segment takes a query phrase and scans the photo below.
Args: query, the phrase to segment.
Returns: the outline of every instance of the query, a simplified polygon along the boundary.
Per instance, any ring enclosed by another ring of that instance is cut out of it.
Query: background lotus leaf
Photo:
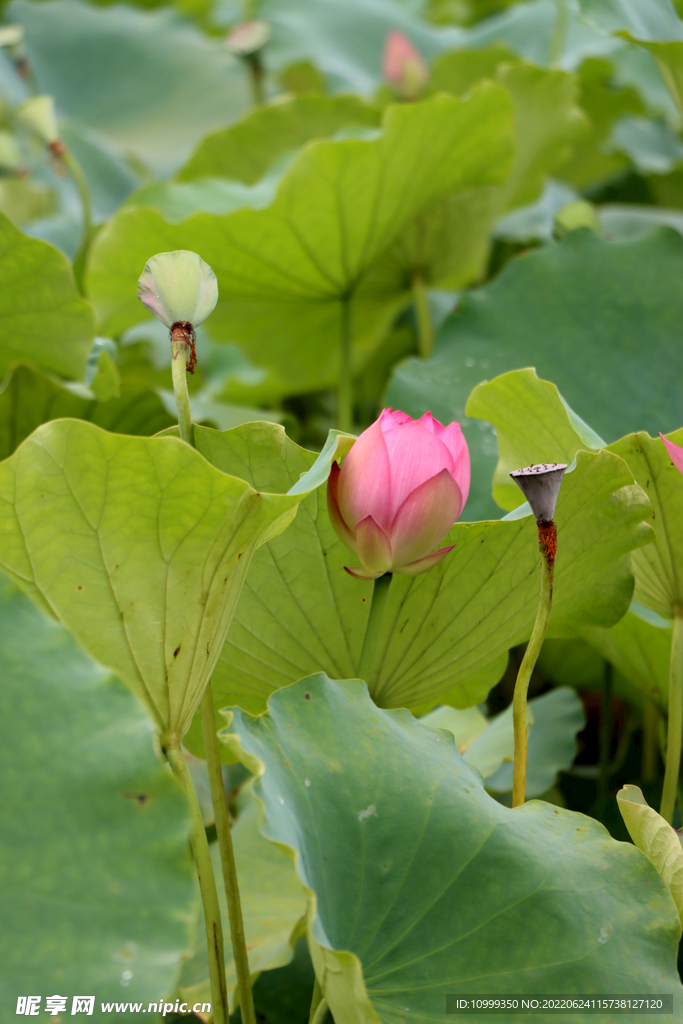
[[[42,426],[0,466],[0,566],[46,610],[56,616],[97,659],[114,670],[145,703],[160,730],[185,734],[220,651],[251,555],[270,530],[285,527],[300,499],[279,494],[260,494],[243,482],[214,468],[196,450],[173,437],[140,438],[108,433],[83,420],[56,420]]]
[[[3,671],[0,757],[4,783],[2,807],[2,915],[0,987],[2,1003],[13,1016],[19,995],[68,995],[68,1014],[74,994],[97,994],[97,1020],[100,1000],[157,1002],[174,989],[182,962],[191,947],[197,900],[188,850],[189,818],[184,797],[153,751],[153,728],[145,712],[118,680],[83,653],[64,629],[37,610],[5,577],[0,577],[0,655]],[[139,1024],[148,1016],[129,1012],[126,1019]]]
[[[537,801],[511,811],[489,797],[478,774],[467,765],[446,733],[425,728],[407,712],[376,709],[362,682],[334,682],[319,674],[273,694],[267,715],[254,719],[239,710],[222,737],[261,771],[254,790],[265,806],[264,835],[292,850],[302,881],[315,897],[310,913],[309,942],[317,974],[337,1024],[366,1024],[394,1020],[407,1011],[416,1022],[446,1020],[445,993],[598,993],[673,992],[675,1001],[683,996],[676,969],[676,947],[680,931],[674,903],[649,861],[629,844],[616,843],[595,820]],[[511,1013],[507,1019],[521,1021],[525,1016]]]

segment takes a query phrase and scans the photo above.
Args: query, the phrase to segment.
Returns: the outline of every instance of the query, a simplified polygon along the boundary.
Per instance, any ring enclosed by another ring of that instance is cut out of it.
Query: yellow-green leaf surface
[[[637,481],[647,494],[652,504],[652,524],[656,540],[646,551],[634,552],[632,557],[636,581],[635,600],[665,618],[673,618],[676,609],[683,607],[683,477],[673,464],[660,438],[652,439],[645,431],[626,436],[610,446],[610,450],[624,458]],[[683,429],[666,436],[679,445],[683,442]]]
[[[45,609],[57,617],[95,658],[115,671],[145,703],[159,729],[184,735],[222,648],[228,626],[253,550],[269,533],[285,527],[301,498],[259,493],[243,481],[217,470],[197,451],[174,437],[140,438],[110,434],[83,420],[56,420],[39,427],[0,468],[0,566]],[[263,450],[264,457],[278,458],[273,444]]]
[[[427,728],[406,712],[377,709],[362,682],[334,682],[320,673],[272,695],[267,714],[255,719],[239,710],[221,737],[258,772],[254,792],[265,806],[264,836],[290,849],[303,883],[313,895],[309,916],[309,944],[316,972],[337,1024],[447,1024],[445,994],[581,994],[673,993],[675,1014],[680,1009],[683,991],[675,966],[680,924],[674,903],[649,860],[631,845],[615,842],[595,820],[536,800],[511,811],[486,794],[481,777],[463,760],[448,734]],[[527,1021],[528,1013],[508,1013],[505,1021]],[[596,1024],[610,1024],[612,1014],[590,1016]],[[568,1024],[577,1017],[561,1013],[552,1019]]]
[[[292,960],[297,937],[302,933],[307,904],[306,893],[287,854],[264,838],[260,831],[261,807],[252,794],[249,786],[240,795],[238,818],[232,829],[232,833],[251,976],[283,966]],[[200,942],[194,957],[184,965],[179,984],[180,997],[191,1004],[197,1001],[211,1000],[206,945]],[[230,941],[225,943],[226,974],[231,1008],[236,994],[237,980]],[[220,878],[221,870],[218,844],[214,842],[210,848],[216,877]],[[219,899],[224,922],[229,919],[223,886],[219,886]]]
[[[509,647],[528,638],[537,607],[539,561],[535,522],[529,519],[455,524],[447,540],[456,547],[439,566],[416,578],[394,576],[377,648],[381,654],[369,686],[374,699],[384,706],[430,707],[446,692],[451,703],[464,708],[480,702],[502,672]],[[344,678],[355,678],[373,585],[353,579],[343,570],[354,558],[338,539],[328,518],[325,490],[319,489],[304,499],[292,526],[256,552],[212,684],[216,707],[237,704],[253,712],[263,711],[269,693],[321,668]],[[633,583],[627,552],[650,540],[649,505],[642,491],[634,487],[627,466],[613,454],[580,454],[577,469],[565,478],[557,510],[559,542],[551,632],[571,636],[591,625],[610,626],[625,613],[631,598]],[[316,456],[285,440],[280,461],[263,459],[255,434],[248,446],[240,428],[223,434],[195,428],[199,447],[206,437],[213,445],[211,461],[263,491],[287,491],[312,464]],[[187,738],[191,750],[201,752],[200,732],[196,722]],[[498,675],[486,671],[493,664]]]
[[[376,127],[380,124],[380,111],[354,95],[318,96],[309,95],[289,98],[275,104],[256,108],[237,124],[212,133],[202,140],[188,161],[175,176],[177,181],[187,182],[206,177],[223,178],[254,185],[268,171],[276,159],[299,148],[312,140],[329,137],[341,130],[355,126]]]
[[[633,842],[649,859],[670,891],[683,925],[683,849],[679,836],[669,823],[647,804],[639,787],[632,785],[625,785],[617,795],[617,801],[623,818]]]
[[[586,639],[628,679],[639,690],[655,702],[665,711],[668,706],[668,695],[671,643],[672,638],[671,623],[664,620],[649,621],[644,617],[648,612],[634,604],[624,617],[610,629],[594,627],[586,631]]]
[[[83,379],[94,336],[94,320],[90,306],[78,294],[70,263],[63,254],[47,243],[25,236],[4,215],[0,214],[0,315],[3,325],[3,341],[0,351],[0,376],[4,374],[14,361],[28,361],[43,370],[72,379]]]
[[[42,423],[52,419],[70,417],[89,420],[106,429],[114,432],[139,435],[152,435],[170,426],[173,421],[156,392],[150,388],[124,384],[120,396],[105,402],[97,401],[84,387],[67,384],[20,364],[12,370],[0,388],[0,460],[8,457],[25,438]]]
[[[533,367],[503,374],[474,388],[466,405],[466,416],[488,421],[495,427],[499,456],[493,479],[493,496],[497,503],[509,512],[525,502],[519,487],[508,477],[511,471],[536,462],[559,462],[572,463],[579,448],[596,450],[604,446],[602,440],[582,422],[564,402],[555,385],[538,378]]]
[[[352,316],[355,365],[360,366],[405,299],[405,292],[363,276],[416,216],[439,199],[474,186],[502,180],[508,172],[512,151],[512,104],[506,92],[496,85],[484,85],[463,102],[445,94],[417,104],[388,107],[381,132],[375,138],[315,142],[305,147],[281,182],[275,202],[265,210],[243,209],[221,217],[198,213],[179,225],[168,225],[156,211],[145,209],[122,211],[105,227],[93,245],[86,284],[105,333],[117,334],[141,319],[134,285],[149,254],[181,247],[198,251],[217,273],[220,297],[210,325],[213,339],[240,343],[254,363],[269,371],[258,393],[266,397],[330,386],[336,379],[342,323],[342,299],[358,290]],[[242,386],[230,383],[227,396],[239,399]]]
[[[154,733],[148,715],[119,681],[85,654],[63,627],[41,613],[4,576],[0,576],[0,760],[4,793],[0,810],[0,999],[4,1020],[14,1020],[18,997],[30,994],[44,996],[96,995],[95,1020],[125,1020],[137,1024],[153,1018],[136,1011],[99,1016],[100,1001],[156,1002],[174,991],[182,963],[193,943],[193,926],[199,909],[188,845],[190,823],[186,799],[153,750]]]

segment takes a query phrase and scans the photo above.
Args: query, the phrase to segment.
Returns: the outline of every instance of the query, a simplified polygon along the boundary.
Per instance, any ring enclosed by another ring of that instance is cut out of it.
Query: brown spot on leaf
[[[136,801],[140,807],[144,807],[147,802],[151,799],[152,794],[136,792],[124,792],[122,795],[124,799],[128,799]]]
[[[306,693],[305,695],[305,699],[308,700],[310,700],[310,693]]]
[[[181,644],[179,644],[177,648],[174,651],[174,655],[173,653],[174,659],[177,658],[181,648]]]

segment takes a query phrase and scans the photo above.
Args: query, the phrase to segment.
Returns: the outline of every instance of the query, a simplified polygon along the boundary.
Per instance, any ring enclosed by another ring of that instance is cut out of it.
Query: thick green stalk
[[[434,341],[434,330],[428,296],[423,277],[417,273],[412,277],[412,289],[414,308],[418,331],[418,345],[420,357],[427,359],[431,354]]]
[[[214,1024],[228,1024],[229,1018],[222,929],[218,897],[209,848],[198,798],[178,739],[166,743],[165,751],[173,773],[183,789],[191,809],[191,842],[199,883],[205,919]]]
[[[557,14],[550,43],[549,64],[550,68],[555,68],[559,67],[564,50],[568,25],[568,16],[569,14],[566,0],[556,0],[556,6]]]
[[[373,595],[357,672],[359,678],[363,680],[369,685],[372,672],[377,641],[382,622],[385,607],[392,576],[391,572],[384,575],[374,580]]]
[[[172,366],[172,378],[178,416],[178,420],[181,438],[187,443],[194,447],[194,435],[187,383],[187,359],[189,348],[189,341],[186,328],[174,328],[171,334]]]
[[[265,101],[265,95],[263,86],[264,70],[259,52],[247,57],[247,61],[251,84],[253,102],[256,107],[263,105]]]
[[[673,625],[670,658],[668,709],[667,747],[666,751],[664,783],[660,810],[660,814],[671,824],[673,819],[680,768],[683,727],[683,609],[676,609]]]
[[[322,997],[312,1018],[311,1019],[310,1024],[320,1024],[324,1021],[328,1011],[328,1004],[325,998]]]
[[[341,332],[338,389],[338,425],[340,430],[350,433],[353,427],[353,397],[351,347],[352,332],[351,323],[350,297],[346,297],[342,300],[341,309]]]
[[[242,1020],[243,1024],[256,1024],[244,927],[232,839],[224,788],[217,735],[217,730],[210,682],[206,688],[200,705],[203,736],[218,841],[228,909]]]
[[[512,804],[513,808],[524,804],[525,798],[526,767],[527,759],[527,728],[526,713],[527,697],[530,679],[545,638],[552,600],[553,564],[544,553],[541,565],[541,583],[536,617],[531,635],[517,675],[513,699],[514,754]]]
[[[85,262],[90,244],[94,233],[91,200],[87,180],[80,164],[68,148],[64,147],[61,157],[70,173],[78,191],[82,213],[82,236],[79,250],[74,260],[74,270],[79,286],[82,290]]]
[[[322,989],[317,977],[314,979],[314,984],[309,1015],[309,1024],[312,1024],[317,1010],[323,998]]]
[[[600,819],[607,805],[609,781],[611,773],[611,745],[613,728],[612,705],[613,677],[613,668],[610,662],[605,662],[603,696],[600,721],[598,790],[596,803]]]

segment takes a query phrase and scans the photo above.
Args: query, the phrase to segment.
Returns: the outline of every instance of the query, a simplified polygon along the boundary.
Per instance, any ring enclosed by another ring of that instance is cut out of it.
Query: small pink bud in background
[[[411,42],[401,32],[392,29],[388,34],[385,43],[382,62],[383,75],[386,81],[392,85],[398,95],[405,100],[416,100],[421,93],[429,77],[428,68],[421,55]]]
[[[669,440],[660,433],[660,437],[663,442],[668,453],[675,467],[683,474],[683,447],[677,445]]]
[[[442,560],[453,545],[434,551],[460,515],[467,499],[470,482],[469,452],[459,424],[455,421],[446,427],[428,413],[416,420],[397,410],[385,409],[377,420],[359,436],[341,466],[334,462],[328,484],[328,509],[332,523],[339,537],[358,557],[363,566],[346,569],[350,574],[362,579],[374,579],[388,572],[417,576]]]

